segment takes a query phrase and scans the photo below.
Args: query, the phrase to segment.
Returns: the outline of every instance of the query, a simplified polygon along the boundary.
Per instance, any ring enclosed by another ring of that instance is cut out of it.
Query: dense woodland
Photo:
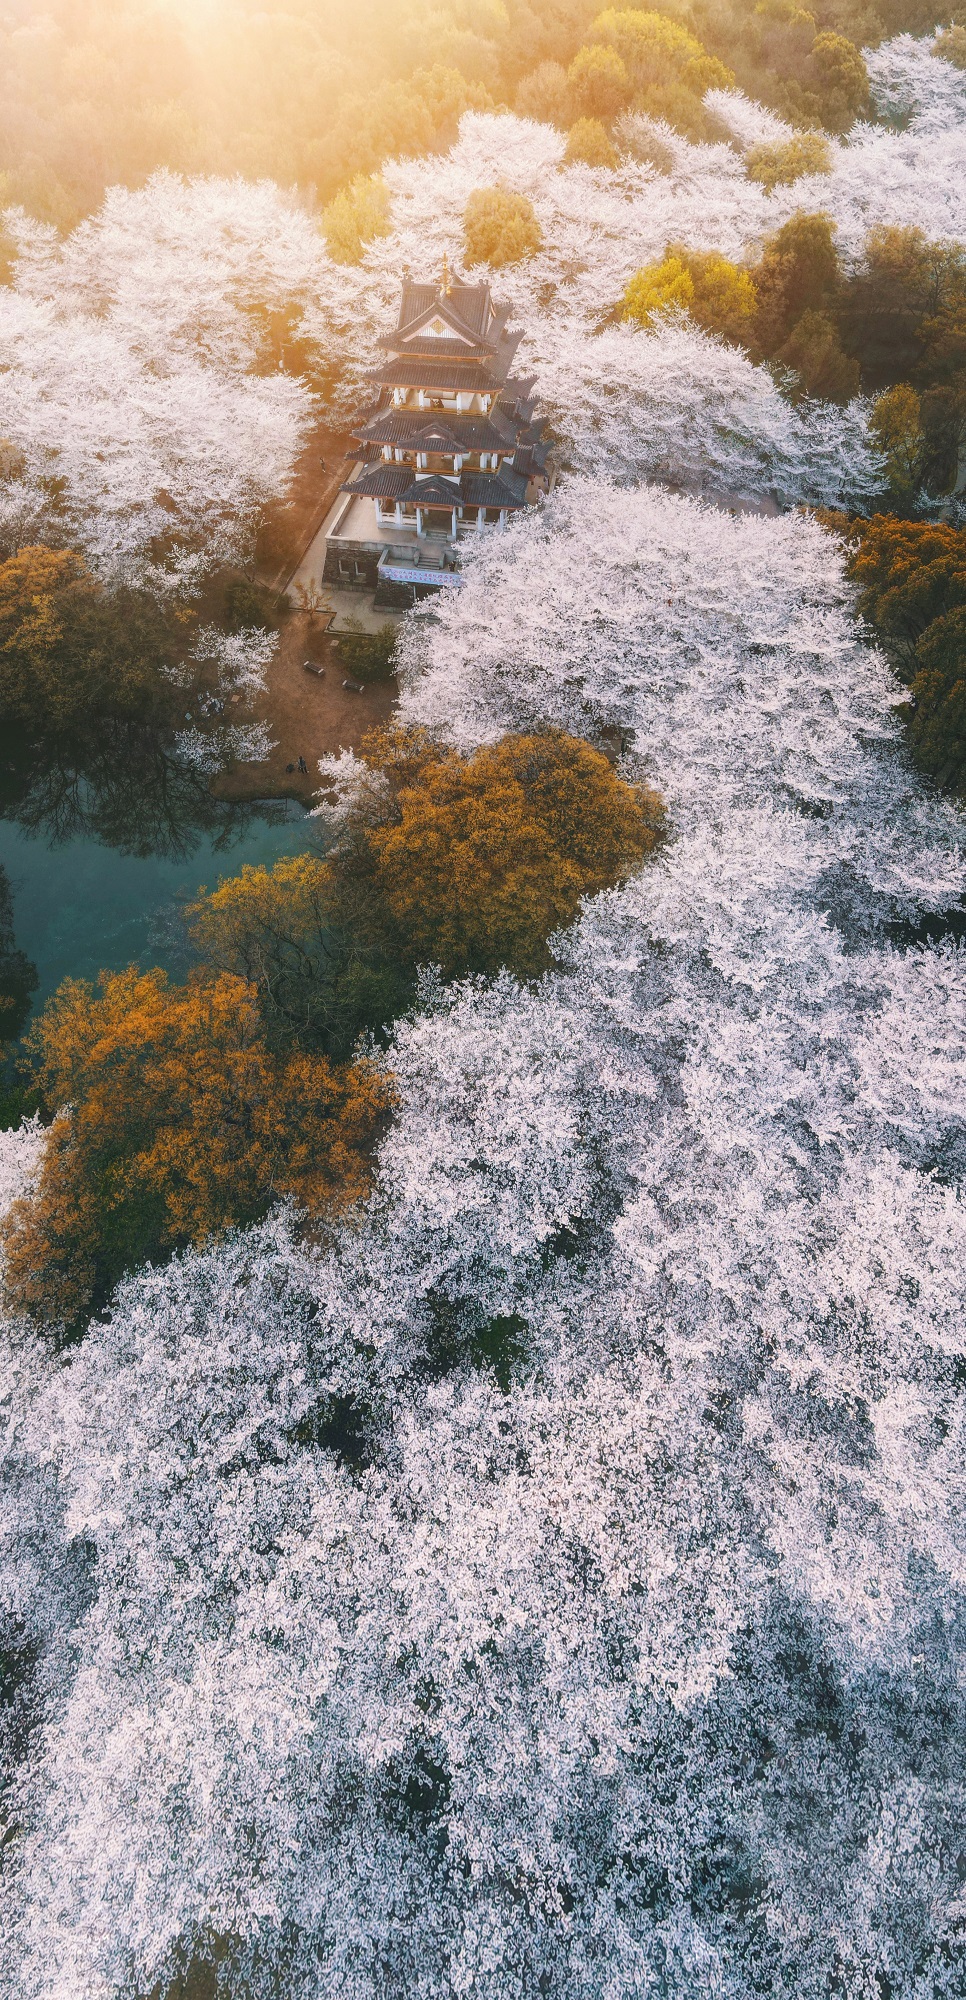
[[[966,938],[966,27],[913,1],[604,8],[581,1],[141,7],[7,7],[0,22],[0,708],[3,814],[136,851],[216,823],[212,775],[266,751],[252,701],[271,677],[285,608],[264,583],[283,557],[272,512],[319,417],[338,425],[359,400],[405,273],[466,270],[511,304],[560,472],[550,501],[467,549],[461,590],[406,617],[398,638],[348,636],[353,671],[398,677],[396,720],[320,768],[314,845],[275,866],[225,876],[184,910],[184,976],[141,964],[67,982],[31,1016],[35,976],[0,895],[2,1373],[0,1377],[0,1982],[25,2000],[387,2000],[695,2000],[959,2000],[966,1975],[964,1878]]]

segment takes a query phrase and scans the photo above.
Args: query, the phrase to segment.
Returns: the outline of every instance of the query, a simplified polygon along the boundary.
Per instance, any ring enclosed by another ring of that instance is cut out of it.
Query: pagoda
[[[535,378],[517,379],[510,373],[522,332],[507,330],[508,310],[494,306],[489,286],[452,283],[445,260],[440,285],[404,282],[397,327],[380,341],[385,357],[370,377],[376,397],[352,422],[354,474],[344,482],[326,528],[325,583],[375,590],[376,605],[407,605],[427,592],[458,586],[460,542],[490,525],[505,524],[512,513],[537,503],[550,489],[549,448],[533,418]]]

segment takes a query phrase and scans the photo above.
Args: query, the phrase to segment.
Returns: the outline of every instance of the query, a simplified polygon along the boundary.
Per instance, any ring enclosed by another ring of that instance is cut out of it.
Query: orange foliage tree
[[[391,1104],[392,1082],[369,1061],[335,1067],[323,1056],[297,1050],[276,1054],[266,1045],[252,985],[229,974],[172,987],[161,972],[102,974],[96,991],[87,982],[67,981],[54,996],[28,1038],[37,1081],[54,1118],[37,1187],[13,1208],[5,1229],[6,1283],[13,1307],[67,1326],[104,1301],[125,1269],[257,1218],[279,1197],[290,1196],[313,1217],[342,1209],[365,1195],[369,1182],[368,1154]]]
[[[575,919],[581,899],[621,880],[655,847],[663,829],[663,808],[656,794],[625,784],[602,753],[560,731],[506,737],[469,757],[433,746],[420,732],[375,732],[362,744],[362,758],[389,778],[385,824],[370,827],[365,837],[374,860],[376,887],[399,934],[400,944],[413,959],[438,963],[445,974],[490,973],[505,965],[525,978],[539,974],[549,963],[548,937]]]

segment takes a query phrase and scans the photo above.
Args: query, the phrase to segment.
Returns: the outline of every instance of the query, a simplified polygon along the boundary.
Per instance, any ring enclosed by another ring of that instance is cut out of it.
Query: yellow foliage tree
[[[602,122],[594,118],[580,118],[569,132],[563,158],[565,164],[581,163],[593,166],[614,169],[619,163],[619,156]]]
[[[322,212],[321,225],[331,255],[336,262],[348,265],[360,263],[366,244],[390,232],[390,196],[388,187],[381,176],[360,176],[355,178],[347,189],[340,191]]]
[[[708,54],[698,39],[679,23],[660,13],[610,8],[601,13],[594,22],[591,31],[592,40],[613,48],[623,60],[635,90],[649,99],[650,93],[674,83],[682,84],[687,90],[699,97],[709,88],[726,87],[734,82],[734,73],[715,57]]]
[[[615,48],[601,44],[581,47],[570,66],[568,78],[574,110],[583,118],[609,121],[630,102],[632,88],[627,68],[623,59]]]
[[[662,261],[640,269],[630,280],[625,291],[622,310],[622,319],[648,327],[658,313],[672,306],[690,311],[694,301],[695,288],[691,273],[678,255],[668,255]]]
[[[831,146],[822,132],[802,131],[786,142],[763,144],[749,150],[745,163],[748,178],[762,185],[769,191],[779,185],[791,184],[805,175],[830,173],[832,164]]]
[[[740,341],[749,329],[756,310],[757,294],[750,274],[716,253],[698,253],[672,244],[662,262],[645,268],[632,278],[625,293],[622,317],[647,327],[658,311],[674,305],[686,310],[698,326],[733,341]]]
[[[66,1325],[105,1300],[125,1269],[257,1218],[279,1197],[291,1196],[313,1217],[344,1208],[364,1195],[369,1183],[368,1152],[391,1105],[391,1082],[369,1062],[335,1068],[322,1056],[295,1051],[276,1055],[266,1045],[254,986],[230,974],[172,987],[162,972],[131,969],[101,976],[97,988],[70,979],[57,991],[27,1039],[36,1081],[54,1117],[36,1190],[13,1207],[5,1228],[6,1286],[14,1308]]]
[[[534,254],[542,246],[542,234],[532,203],[524,196],[500,185],[474,191],[469,198],[464,215],[465,245],[465,262],[470,265],[486,262],[493,268],[501,268]]]

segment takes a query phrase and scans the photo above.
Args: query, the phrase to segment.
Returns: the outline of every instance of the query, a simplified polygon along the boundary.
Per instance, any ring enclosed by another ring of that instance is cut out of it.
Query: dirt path
[[[279,591],[285,588],[318,531],[352,466],[344,459],[352,441],[349,434],[320,424],[313,429],[297,461],[286,498],[267,510],[264,539],[272,554],[260,564],[260,580],[269,588]]]
[[[318,623],[302,613],[292,613],[281,628],[279,652],[271,671],[269,688],[254,709],[256,718],[267,722],[278,745],[265,763],[239,765],[214,781],[212,788],[218,797],[243,801],[292,797],[308,802],[319,788],[318,761],[321,756],[358,746],[366,731],[389,719],[397,694],[395,682],[373,685],[360,695],[344,689],[342,683],[348,676],[334,641],[321,632]],[[323,680],[304,671],[303,661],[309,658],[325,667]],[[286,767],[296,765],[301,754],[309,768],[307,776]]]

